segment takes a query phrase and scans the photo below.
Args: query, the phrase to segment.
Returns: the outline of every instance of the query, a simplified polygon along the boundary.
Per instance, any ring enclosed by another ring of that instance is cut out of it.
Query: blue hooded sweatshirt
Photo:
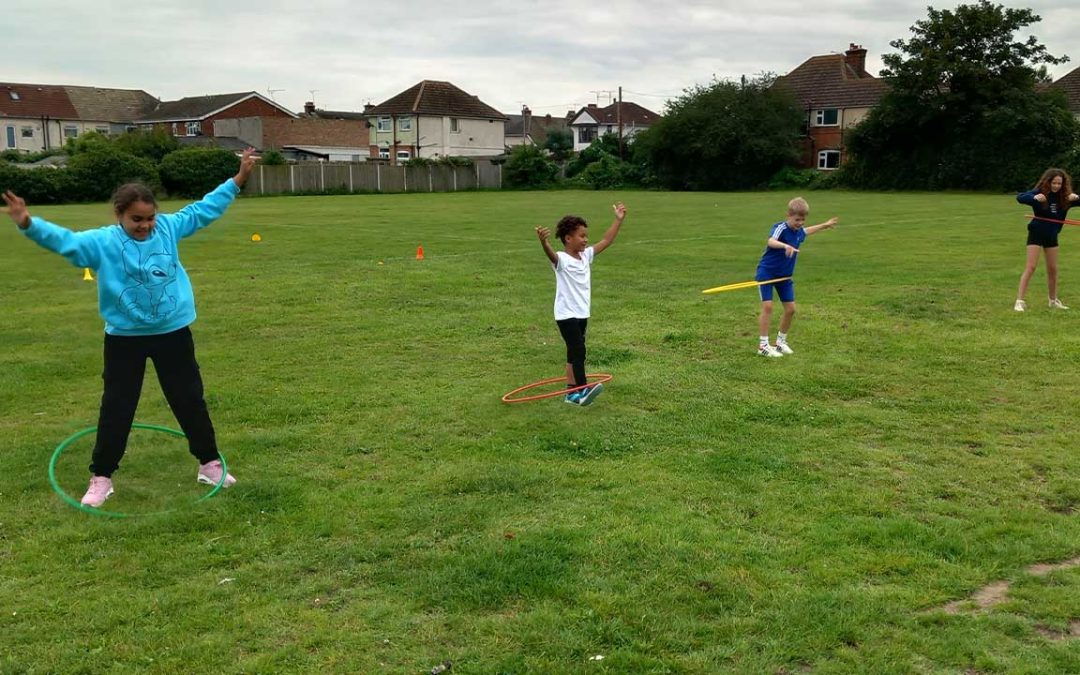
[[[42,247],[60,254],[75,266],[93,269],[98,277],[99,311],[105,322],[105,332],[111,335],[130,336],[158,335],[181,329],[191,324],[196,318],[194,298],[190,279],[179,258],[178,242],[218,219],[239,193],[239,186],[230,178],[202,199],[173,214],[157,214],[155,227],[145,240],[139,241],[129,236],[119,223],[81,232],[75,232],[36,217],[31,218],[31,225],[22,233]]]

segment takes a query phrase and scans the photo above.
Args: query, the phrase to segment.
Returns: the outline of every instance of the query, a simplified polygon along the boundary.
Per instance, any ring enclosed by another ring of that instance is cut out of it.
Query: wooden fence
[[[297,193],[346,192],[391,193],[412,192],[445,192],[480,189],[498,189],[502,187],[502,167],[487,161],[479,161],[470,167],[433,166],[413,167],[375,163],[348,163],[314,162],[272,166],[258,165],[243,189],[245,194],[262,195]]]

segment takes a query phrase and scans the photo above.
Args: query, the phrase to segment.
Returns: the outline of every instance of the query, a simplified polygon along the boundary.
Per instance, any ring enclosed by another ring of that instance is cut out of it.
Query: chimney
[[[375,107],[375,105],[371,103],[366,103],[363,108],[363,112],[367,113],[368,112]]]
[[[845,52],[844,59],[844,63],[854,71],[856,77],[865,77],[868,75],[865,69],[865,65],[867,50],[860,45],[853,43],[849,43],[849,49]]]
[[[313,116],[315,113],[315,105],[313,101],[309,101],[304,103],[304,112],[306,115]]]
[[[590,103],[586,106],[591,109],[595,109],[598,107],[596,103]]]

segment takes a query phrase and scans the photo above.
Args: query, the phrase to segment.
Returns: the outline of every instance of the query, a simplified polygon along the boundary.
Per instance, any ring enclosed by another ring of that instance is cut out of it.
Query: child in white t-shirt
[[[591,266],[593,259],[614,242],[626,214],[626,207],[620,202],[613,206],[615,219],[599,243],[588,247],[587,222],[578,216],[565,216],[557,224],[556,235],[563,243],[565,251],[556,252],[548,241],[550,229],[537,226],[536,231],[543,248],[554,269],[556,280],[556,293],[554,307],[555,319],[567,347],[566,377],[568,389],[574,389],[565,398],[567,403],[584,406],[590,404],[602,390],[602,383],[588,388],[585,370],[585,336],[591,301]]]

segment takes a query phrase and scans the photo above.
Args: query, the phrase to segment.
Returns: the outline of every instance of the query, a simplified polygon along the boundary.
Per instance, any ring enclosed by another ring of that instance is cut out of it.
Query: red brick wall
[[[220,119],[228,119],[259,116],[265,119],[276,118],[292,119],[284,111],[258,98],[250,98],[228,108],[203,120],[201,125],[202,135],[209,136],[214,136],[214,121]],[[178,130],[180,134],[184,135],[184,129],[182,125]]]
[[[285,145],[309,145],[351,147],[364,147],[369,145],[370,133],[365,120],[337,120],[304,118],[294,119],[286,117],[262,117],[263,145],[268,148],[279,148]]]
[[[841,149],[841,162],[845,158],[846,154],[843,149],[843,130],[837,125],[836,127],[810,127],[810,137],[804,143],[803,168],[817,168],[817,153],[822,150],[831,149]]]

